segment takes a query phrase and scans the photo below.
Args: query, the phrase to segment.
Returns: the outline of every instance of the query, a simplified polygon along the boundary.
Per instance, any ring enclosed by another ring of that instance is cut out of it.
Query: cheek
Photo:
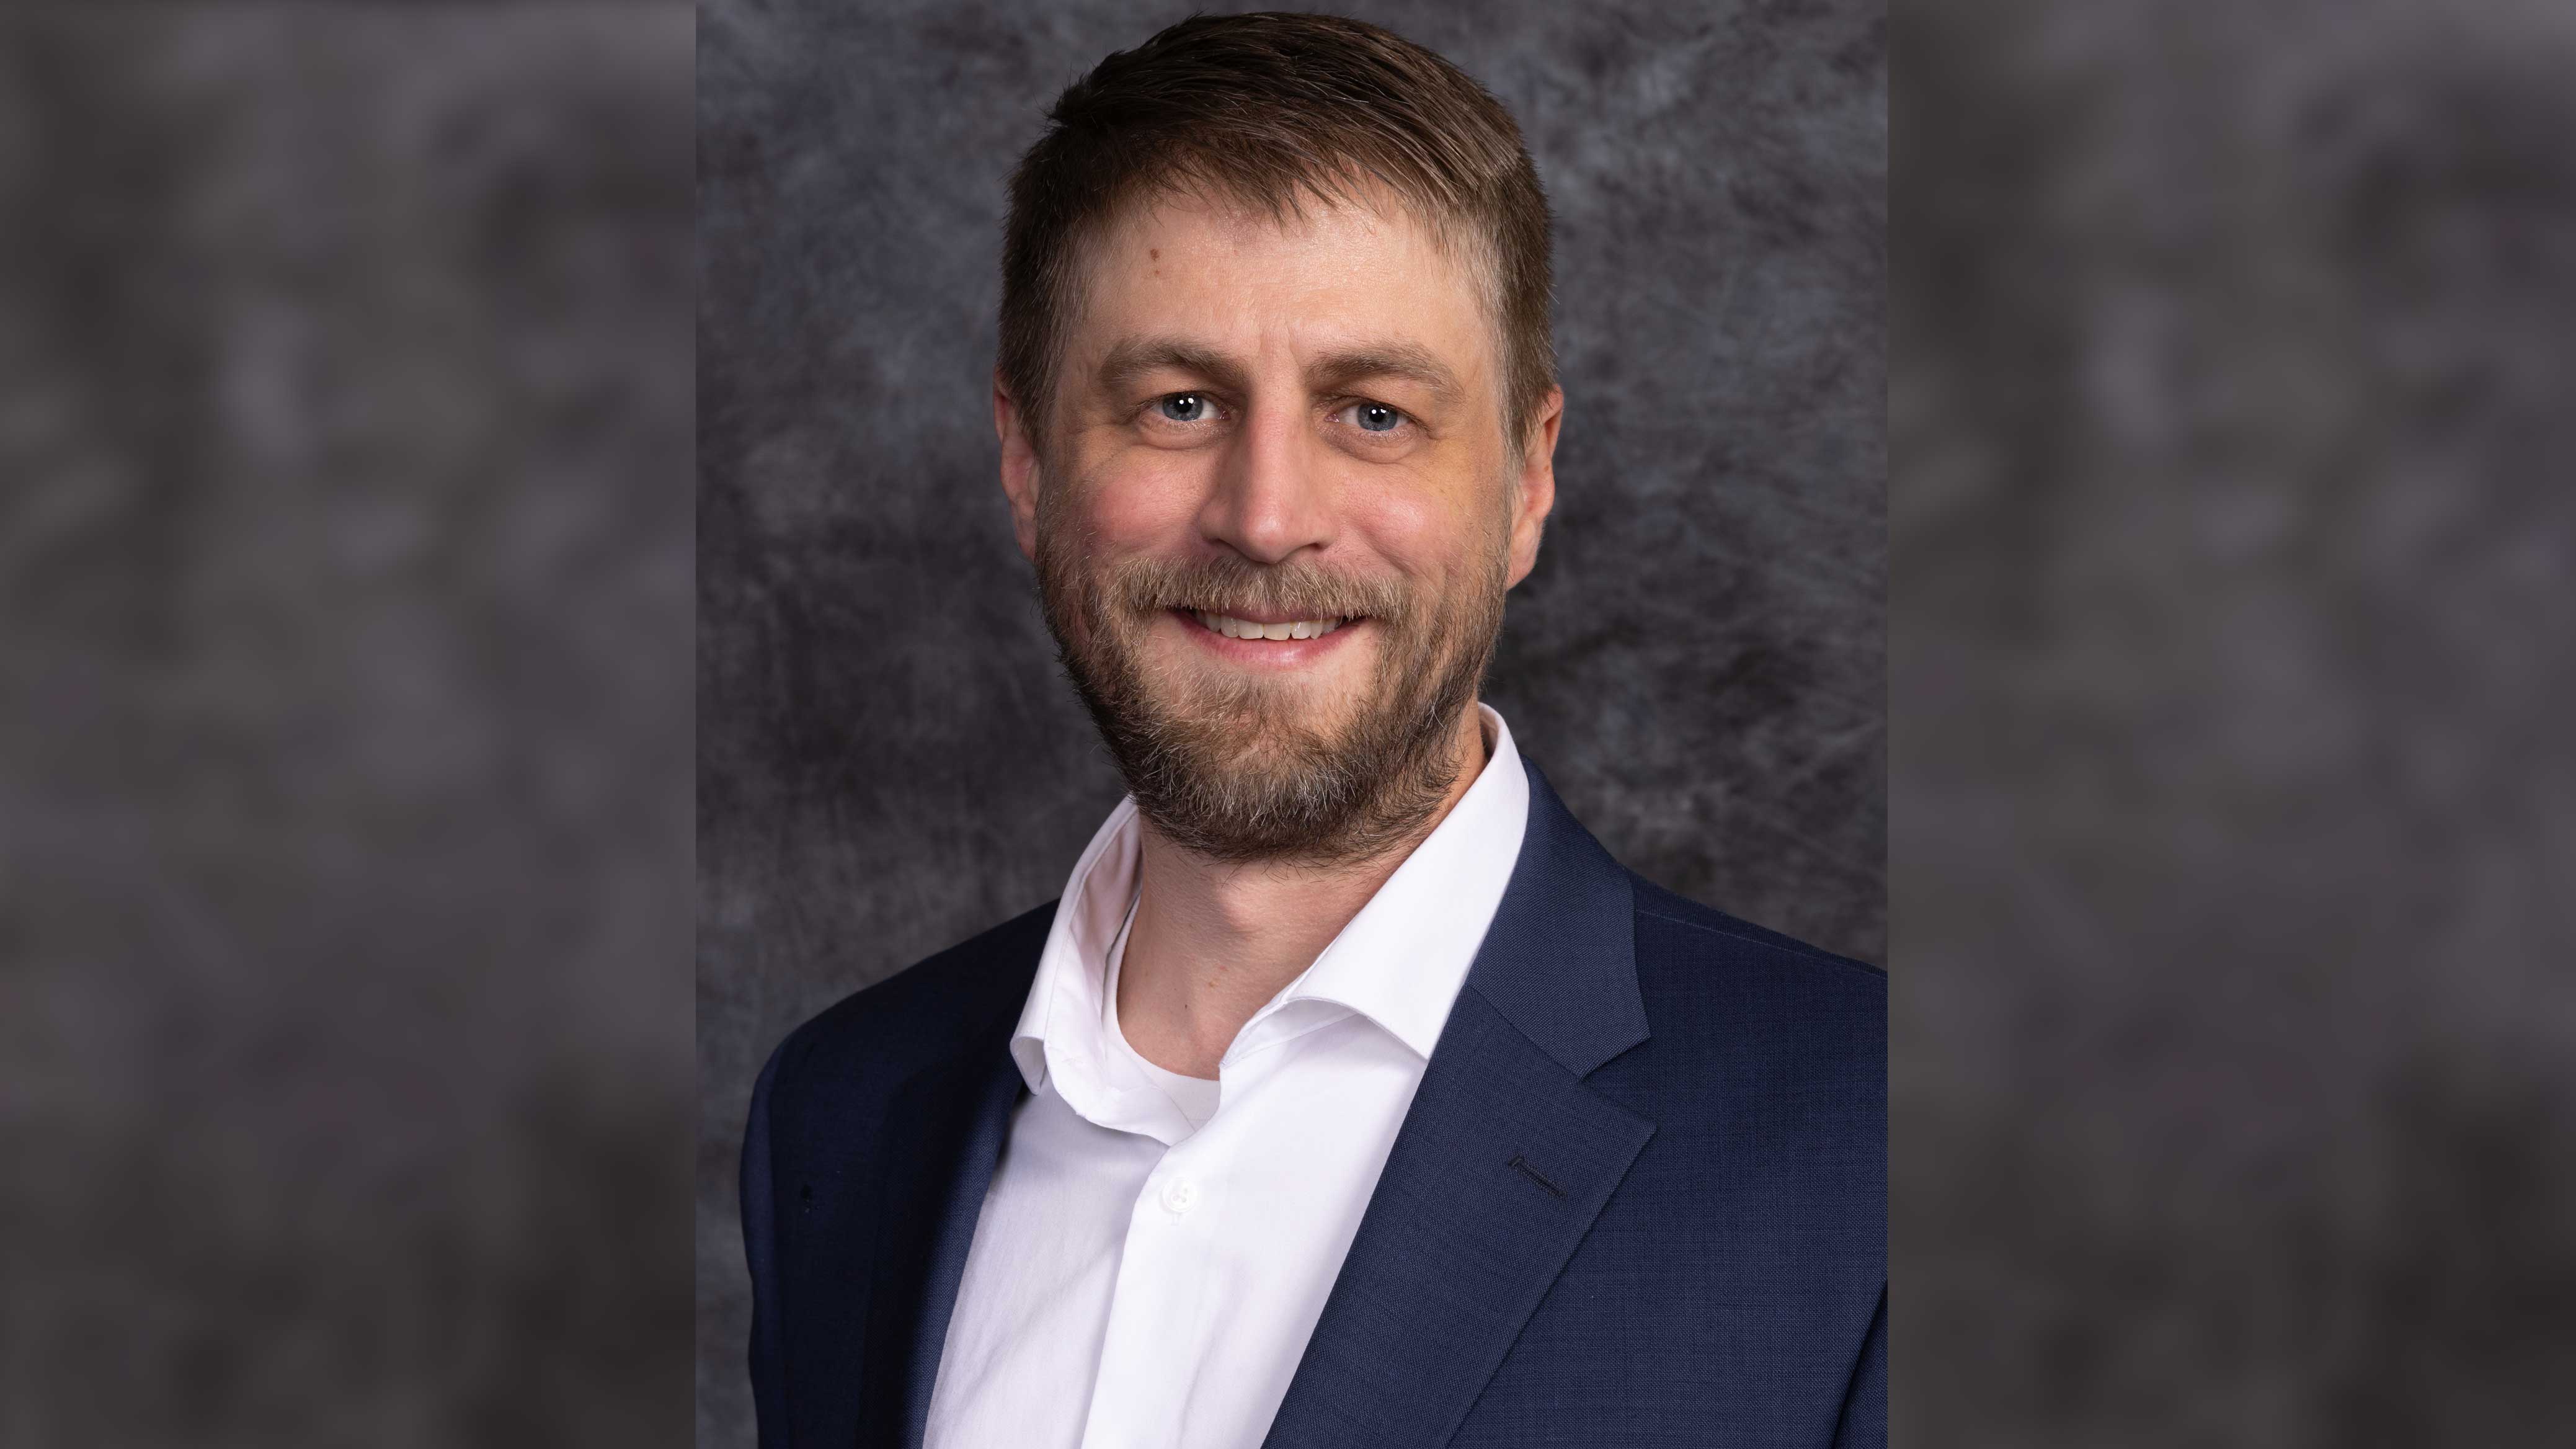
[[[1204,501],[1206,464],[1153,450],[1141,450],[1142,456],[1131,454],[1108,460],[1090,470],[1080,484],[1078,509],[1093,546],[1115,554],[1172,547],[1190,535]]]
[[[1355,533],[1366,540],[1371,551],[1411,577],[1427,581],[1448,580],[1481,566],[1481,559],[1496,546],[1498,511],[1488,498],[1442,489],[1414,488],[1388,491],[1362,501],[1349,520]]]

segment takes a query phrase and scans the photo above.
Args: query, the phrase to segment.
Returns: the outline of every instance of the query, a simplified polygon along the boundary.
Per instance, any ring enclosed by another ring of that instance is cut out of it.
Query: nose
[[[1283,562],[1305,549],[1326,547],[1333,539],[1327,480],[1312,432],[1293,408],[1254,408],[1228,446],[1198,520],[1202,536],[1263,565]]]

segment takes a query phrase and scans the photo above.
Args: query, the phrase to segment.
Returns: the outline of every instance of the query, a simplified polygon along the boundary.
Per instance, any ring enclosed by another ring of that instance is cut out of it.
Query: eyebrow
[[[1360,382],[1377,378],[1393,378],[1413,382],[1437,394],[1444,402],[1456,399],[1463,391],[1454,373],[1430,350],[1413,343],[1386,343],[1328,355],[1308,369],[1308,386],[1316,392],[1337,392]]]
[[[1179,339],[1167,338],[1131,339],[1118,341],[1110,350],[1098,373],[1102,388],[1114,394],[1124,392],[1144,375],[1170,369],[1202,377],[1215,385],[1239,392],[1248,390],[1248,373],[1235,361],[1211,349]]]
[[[1372,378],[1396,378],[1420,384],[1449,402],[1464,392],[1454,372],[1428,349],[1414,343],[1392,342],[1349,349],[1320,358],[1307,369],[1306,382],[1317,393],[1337,392]],[[1249,391],[1249,372],[1240,362],[1213,349],[1180,338],[1130,338],[1113,345],[1098,372],[1100,383],[1107,392],[1121,393],[1147,374],[1168,369],[1204,378],[1212,385],[1238,392]]]

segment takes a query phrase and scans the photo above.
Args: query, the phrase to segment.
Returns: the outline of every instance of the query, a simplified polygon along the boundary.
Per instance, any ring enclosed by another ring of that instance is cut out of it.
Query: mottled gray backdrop
[[[734,1165],[752,1075],[780,1035],[831,1000],[1056,894],[1081,846],[1121,789],[1061,679],[999,497],[988,407],[1004,177],[1057,91],[1093,63],[1189,12],[1185,5],[711,4],[700,7],[699,656],[699,1435],[709,1445],[750,1441]],[[1558,336],[1567,406],[1557,511],[1537,573],[1514,597],[1490,695],[1577,812],[1624,861],[1678,891],[1862,959],[1884,958],[1884,411],[1885,21],[1875,0],[1800,5],[1398,4],[1358,12],[1449,55],[1518,115],[1558,215]]]

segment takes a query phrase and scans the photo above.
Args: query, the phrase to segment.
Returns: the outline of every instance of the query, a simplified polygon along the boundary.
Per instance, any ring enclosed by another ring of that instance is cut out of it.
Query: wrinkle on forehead
[[[1259,225],[1284,234],[1314,226],[1325,213],[1347,213],[1372,228],[1397,227],[1414,231],[1477,292],[1498,364],[1506,355],[1499,261],[1489,240],[1454,216],[1434,214],[1375,177],[1342,172],[1337,179],[1304,179],[1298,191],[1282,197],[1254,196],[1186,174],[1152,185],[1106,212],[1094,231],[1076,241],[1076,285],[1066,335],[1088,319],[1098,268],[1123,234],[1149,226],[1158,212],[1198,213],[1220,224]]]

